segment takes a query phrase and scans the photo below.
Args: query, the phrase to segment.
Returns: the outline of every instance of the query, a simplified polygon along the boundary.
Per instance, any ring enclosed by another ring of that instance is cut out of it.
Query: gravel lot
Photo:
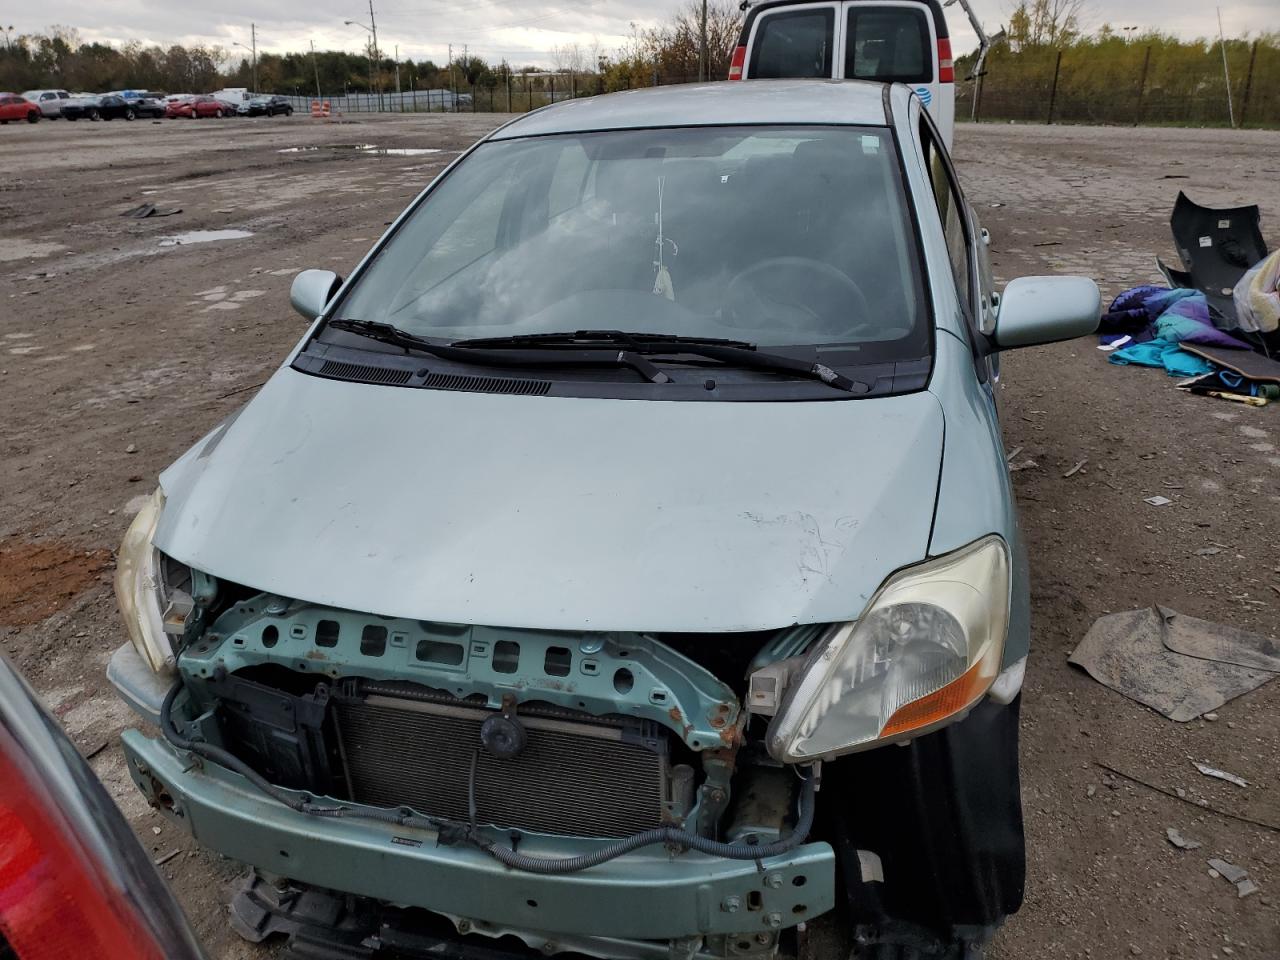
[[[481,116],[374,117],[327,125],[302,118],[244,121],[9,125],[0,136],[0,558],[0,651],[17,663],[60,717],[156,857],[180,850],[164,867],[213,958],[261,958],[270,952],[242,944],[225,924],[224,902],[241,868],[201,851],[147,808],[125,776],[116,736],[132,720],[104,682],[105,660],[124,639],[109,586],[112,552],[158,471],[247,398],[304,330],[286,303],[291,275],[309,265],[348,271],[429,177],[500,118]],[[1030,863],[1027,903],[990,952],[995,959],[1077,957],[1268,958],[1280,956],[1280,833],[1217,816],[1202,804],[1280,825],[1280,682],[1223,707],[1217,721],[1176,725],[1096,684],[1067,665],[1066,656],[1098,615],[1154,604],[1276,636],[1280,625],[1280,413],[1180,395],[1161,373],[1112,367],[1085,341],[1013,354],[1006,361],[1002,396],[1007,445],[1039,465],[1015,474],[1034,570],[1035,647],[1026,688],[1023,767]],[[1155,278],[1154,256],[1174,259],[1167,218],[1180,188],[1209,206],[1259,202],[1272,247],[1280,243],[1280,134],[1260,132],[961,126],[957,154],[967,188],[992,236],[1001,279],[1031,273],[1078,272],[1096,277],[1108,294]],[[1247,867],[1262,892],[1243,901],[1204,865],[1214,855]],[[205,229],[247,231],[242,239],[168,245],[165,237]],[[1188,759],[1209,761],[1249,780],[1247,789],[1199,776]],[[171,218],[136,221],[118,215],[143,201],[183,210]],[[1185,796],[1186,803],[1121,779],[1107,783],[1098,762]],[[1164,838],[1170,825],[1205,844],[1196,852],[1176,851]],[[356,143],[441,152],[396,156],[334,147]],[[1157,493],[1175,501],[1160,509],[1142,502]]]

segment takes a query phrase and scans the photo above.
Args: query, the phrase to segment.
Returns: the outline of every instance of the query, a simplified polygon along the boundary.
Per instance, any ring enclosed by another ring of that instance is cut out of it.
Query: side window
[[[819,8],[769,14],[761,17],[757,24],[748,76],[752,79],[801,78],[827,78],[832,76],[835,14],[833,8]]]
[[[845,78],[887,82],[930,83],[934,79],[932,38],[926,13],[920,9],[900,7],[892,8],[863,7],[859,4],[850,10],[846,44]]]
[[[966,316],[973,318],[972,252],[963,201],[954,181],[949,164],[926,120],[922,116],[921,127],[921,138],[934,196],[942,222],[950,264],[960,300]]]

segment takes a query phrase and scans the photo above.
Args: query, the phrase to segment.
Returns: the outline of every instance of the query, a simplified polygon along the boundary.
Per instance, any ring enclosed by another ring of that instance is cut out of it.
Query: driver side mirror
[[[334,272],[326,270],[310,269],[301,272],[295,276],[291,287],[290,300],[293,309],[309,321],[314,321],[322,312],[341,286],[343,282],[342,278]]]
[[[1000,296],[995,328],[991,338],[998,350],[1054,343],[1096,333],[1101,313],[1101,295],[1096,283],[1090,279],[1081,277],[1036,276],[1020,278],[1011,281]]]

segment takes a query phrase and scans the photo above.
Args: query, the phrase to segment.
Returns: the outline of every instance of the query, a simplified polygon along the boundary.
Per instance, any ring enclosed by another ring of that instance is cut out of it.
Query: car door
[[[998,355],[982,348],[986,335],[994,331],[997,302],[987,251],[990,236],[980,226],[972,209],[965,197],[958,177],[940,133],[928,112],[916,107],[912,114],[918,126],[920,147],[943,228],[948,257],[973,354],[976,374],[995,406],[994,386],[999,374]]]

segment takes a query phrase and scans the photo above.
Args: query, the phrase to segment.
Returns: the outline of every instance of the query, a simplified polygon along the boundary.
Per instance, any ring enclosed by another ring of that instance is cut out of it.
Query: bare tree
[[[1068,45],[1080,37],[1083,23],[1089,16],[1089,0],[1021,0],[1010,15],[1008,32],[1011,44],[1015,49]]]

